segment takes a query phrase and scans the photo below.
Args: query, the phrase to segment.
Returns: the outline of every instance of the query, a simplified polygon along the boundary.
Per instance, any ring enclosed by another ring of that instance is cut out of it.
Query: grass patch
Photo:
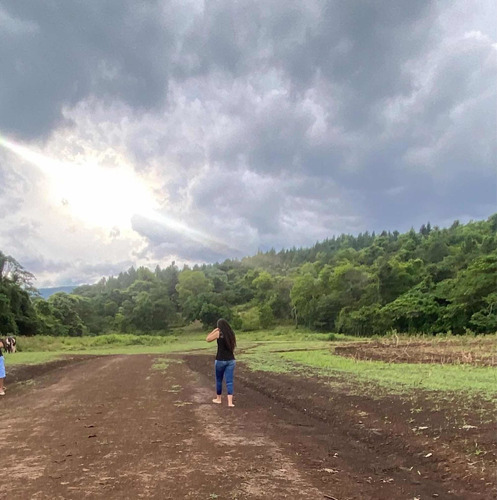
[[[389,389],[401,389],[412,388],[433,391],[452,391],[479,394],[492,399],[497,399],[497,369],[490,367],[478,367],[466,365],[415,364],[397,363],[387,363],[379,361],[359,361],[334,355],[327,350],[323,350],[280,353],[277,355],[285,360],[318,369],[321,375],[332,375],[338,373],[345,373],[353,375],[363,380],[369,380]]]
[[[280,340],[262,341],[245,341],[238,342],[238,352],[245,354],[258,353],[256,354],[267,353],[275,353],[287,351],[304,350],[319,350],[326,349],[328,346],[321,341],[284,341]]]
[[[59,350],[37,351],[18,352],[14,354],[4,356],[7,369],[9,365],[34,364],[44,363],[55,360],[68,355],[122,355],[145,354],[154,354],[185,353],[200,352],[211,347],[204,341],[185,341],[187,342],[165,344],[156,346],[150,346],[108,345],[104,347],[89,347],[79,348],[76,346]]]
[[[178,359],[170,358],[163,356],[162,356],[155,359],[153,364],[151,368],[153,370],[164,372],[171,364],[179,363],[183,362],[182,361]]]
[[[175,401],[174,404],[175,407],[181,407],[190,405],[194,404],[192,402],[184,401]]]
[[[291,363],[286,360],[280,355],[290,351],[323,349],[323,341],[291,341],[274,340],[262,342],[263,341],[253,342],[245,341],[239,343],[239,351],[236,358],[244,362],[251,370],[280,373],[287,373],[299,371],[295,363]]]
[[[156,358],[151,368],[153,370],[162,372],[166,371],[170,363],[168,359],[161,357],[163,358]]]
[[[128,346],[132,347],[145,346],[153,347],[171,345],[179,339],[175,336],[164,336],[121,334],[107,334],[99,336],[65,337],[39,336],[27,337],[21,336],[17,337],[18,352],[54,351],[77,351],[120,347],[124,347]]]
[[[206,343],[205,339],[200,339],[196,336],[186,336],[180,339],[175,336],[162,336],[119,334],[110,334],[94,337],[52,337],[46,336],[24,337],[17,337],[19,350],[16,354],[6,357],[6,363],[17,364],[27,364],[43,362],[68,354],[102,355],[121,354],[164,354],[178,352],[188,352],[206,349],[213,346]]]
[[[8,365],[33,364],[39,364],[44,363],[58,359],[63,355],[63,353],[57,352],[18,352],[11,355],[5,355],[4,358],[8,373]]]
[[[288,362],[276,355],[267,355],[263,357],[258,354],[245,354],[236,357],[241,361],[247,365],[249,369],[256,371],[260,371],[276,373],[288,373],[296,371],[294,367]]]
[[[314,341],[346,341],[362,340],[356,337],[347,336],[342,334],[328,333],[317,333],[305,328],[299,328],[298,330],[293,326],[280,326],[269,330],[258,330],[247,332],[243,332],[237,333],[237,340],[244,341],[297,341],[301,342]]]

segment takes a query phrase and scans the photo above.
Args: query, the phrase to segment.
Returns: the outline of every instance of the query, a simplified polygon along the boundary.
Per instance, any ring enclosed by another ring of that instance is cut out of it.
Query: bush
[[[242,321],[242,331],[252,331],[260,329],[259,315],[259,311],[257,307],[253,307],[251,308],[240,312],[240,316]]]
[[[17,344],[19,352],[52,351],[66,351],[83,350],[101,347],[144,345],[149,346],[157,346],[166,344],[177,341],[177,337],[173,336],[121,334],[113,333],[99,336],[71,337],[53,337],[49,336],[17,337],[18,342]]]
[[[259,306],[258,314],[259,316],[259,323],[261,328],[265,329],[269,328],[274,325],[274,316],[273,312],[271,308],[267,303],[263,305]]]
[[[211,303],[207,303],[202,305],[199,316],[199,318],[202,324],[206,329],[215,328],[218,318],[224,318],[229,322],[231,318],[231,311],[225,306],[217,306]]]

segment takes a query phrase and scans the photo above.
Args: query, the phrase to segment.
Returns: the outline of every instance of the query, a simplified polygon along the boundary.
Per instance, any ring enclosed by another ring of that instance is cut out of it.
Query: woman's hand
[[[207,335],[206,340],[207,342],[211,342],[216,339],[219,338],[219,334],[220,334],[219,328],[217,328],[213,330]]]

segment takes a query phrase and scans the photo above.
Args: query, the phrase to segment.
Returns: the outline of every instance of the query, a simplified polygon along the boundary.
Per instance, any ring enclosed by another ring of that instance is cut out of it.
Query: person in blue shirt
[[[4,379],[6,375],[5,368],[4,359],[2,351],[2,348],[4,348],[4,344],[2,340],[0,340],[0,396],[4,396],[5,394],[4,383]]]

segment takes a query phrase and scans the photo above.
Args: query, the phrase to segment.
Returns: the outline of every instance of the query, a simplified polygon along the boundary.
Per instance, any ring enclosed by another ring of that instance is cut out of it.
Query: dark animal
[[[6,352],[11,353],[15,353],[16,351],[16,339],[13,337],[7,337],[3,343],[4,343],[5,348]]]

